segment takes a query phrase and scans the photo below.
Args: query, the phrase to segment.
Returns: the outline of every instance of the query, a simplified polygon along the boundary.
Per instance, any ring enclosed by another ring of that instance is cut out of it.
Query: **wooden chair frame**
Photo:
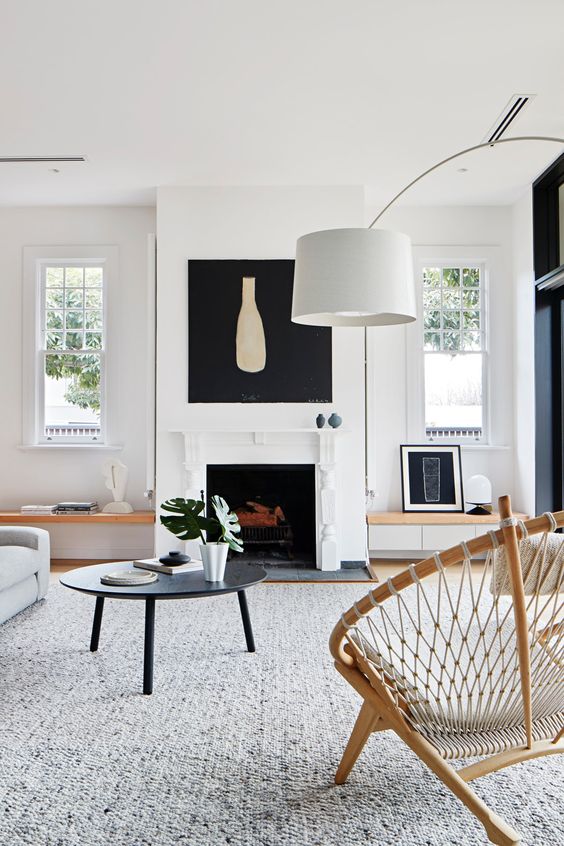
[[[564,752],[564,726],[549,740],[534,741],[533,734],[531,683],[531,666],[525,596],[518,541],[523,537],[553,530],[564,525],[564,511],[535,518],[520,526],[512,516],[510,498],[506,496],[499,499],[499,511],[503,528],[446,550],[439,556],[443,568],[462,563],[469,555],[478,556],[491,550],[498,544],[505,544],[511,586],[526,740],[526,744],[490,755],[475,763],[455,770],[439,752],[407,719],[409,705],[396,700],[348,631],[364,616],[373,611],[375,606],[437,571],[437,561],[434,555],[405,570],[367,594],[342,616],[331,634],[330,649],[338,671],[362,697],[363,703],[335,776],[337,785],[345,782],[369,737],[374,732],[392,729],[467,807],[483,825],[490,841],[501,846],[515,846],[521,842],[520,835],[484,803],[469,786],[468,782],[508,766],[535,758]],[[564,623],[560,621],[551,631],[558,630]]]

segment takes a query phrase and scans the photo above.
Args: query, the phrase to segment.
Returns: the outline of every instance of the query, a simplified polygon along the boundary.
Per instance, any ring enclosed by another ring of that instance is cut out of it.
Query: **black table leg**
[[[153,669],[154,647],[155,597],[146,597],[145,618],[144,657],[143,686],[143,692],[146,696],[152,694],[153,686]]]
[[[100,632],[104,605],[104,597],[98,596],[96,600],[90,647],[90,651],[94,652],[98,650]]]
[[[245,636],[248,652],[255,652],[255,646],[253,633],[247,603],[246,595],[244,589],[237,592]]]

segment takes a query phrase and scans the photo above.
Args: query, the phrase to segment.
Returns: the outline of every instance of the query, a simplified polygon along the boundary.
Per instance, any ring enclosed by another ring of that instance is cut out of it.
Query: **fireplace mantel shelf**
[[[230,427],[213,429],[200,427],[201,428],[192,428],[169,430],[174,434],[253,434],[258,433],[277,434],[308,433],[321,435],[326,434],[331,436],[343,434],[349,434],[350,430],[341,428],[333,429],[329,427],[320,429],[315,427],[305,428],[280,428],[258,427],[236,429]]]

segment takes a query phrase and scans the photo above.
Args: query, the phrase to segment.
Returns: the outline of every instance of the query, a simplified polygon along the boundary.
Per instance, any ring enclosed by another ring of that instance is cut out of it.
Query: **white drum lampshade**
[[[416,320],[416,311],[411,244],[408,235],[386,230],[349,228],[318,231],[303,236],[297,240],[293,292],[292,321],[299,324],[327,327],[364,327],[364,401],[365,423],[364,466],[366,487],[368,487],[368,460],[367,435],[369,423],[367,389],[368,382],[367,327],[408,323]]]
[[[321,326],[366,326],[389,325],[413,322],[416,317],[411,241],[406,234],[386,230],[354,228],[318,231],[303,236],[297,241],[292,314],[292,321],[302,324]]]

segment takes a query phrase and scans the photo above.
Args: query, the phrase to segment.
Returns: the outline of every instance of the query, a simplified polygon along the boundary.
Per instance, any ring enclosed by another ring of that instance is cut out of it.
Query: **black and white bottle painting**
[[[303,403],[332,403],[332,337],[330,328],[298,325],[291,322],[294,260],[189,260],[188,265],[188,402],[193,403]]]
[[[431,446],[401,445],[401,458],[403,511],[412,511],[463,512],[463,499],[460,446]]]

